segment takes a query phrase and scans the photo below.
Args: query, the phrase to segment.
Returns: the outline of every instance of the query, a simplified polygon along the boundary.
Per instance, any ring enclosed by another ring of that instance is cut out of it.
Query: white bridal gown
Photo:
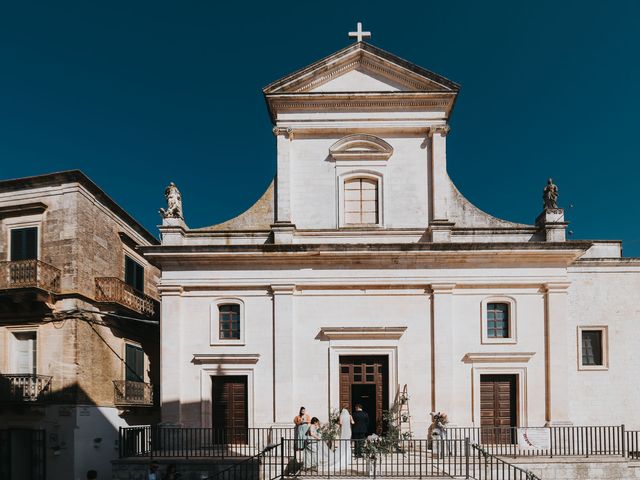
[[[333,472],[347,469],[351,464],[352,455],[351,442],[351,417],[347,409],[342,409],[339,419],[341,426],[339,441],[336,449],[332,452],[323,442],[322,449],[321,462],[328,472]]]

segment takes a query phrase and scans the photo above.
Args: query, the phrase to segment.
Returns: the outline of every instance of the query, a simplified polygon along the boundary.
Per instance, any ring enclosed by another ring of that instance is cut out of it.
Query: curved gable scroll
[[[393,153],[393,147],[381,138],[372,135],[364,134],[355,134],[344,137],[333,144],[329,149],[330,156],[337,160],[367,159],[370,160],[388,160]]]

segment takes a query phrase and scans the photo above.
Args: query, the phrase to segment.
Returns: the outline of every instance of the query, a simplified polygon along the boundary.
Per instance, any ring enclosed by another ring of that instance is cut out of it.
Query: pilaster
[[[292,223],[291,198],[291,169],[293,134],[293,129],[281,127],[274,127],[273,132],[276,137],[277,157],[276,198],[276,222],[281,223]]]
[[[431,291],[432,299],[431,306],[432,310],[431,323],[432,358],[432,411],[450,412],[453,407],[454,393],[454,372],[453,365],[454,351],[453,306],[453,292],[456,284],[431,284]]]
[[[159,291],[161,296],[160,349],[160,389],[161,419],[163,423],[182,424],[181,406],[182,402],[181,394],[182,390],[181,380],[183,376],[181,370],[182,361],[181,336],[181,301],[182,287],[176,286],[160,286]]]
[[[295,285],[270,285],[273,297],[273,319],[274,325],[273,354],[274,370],[273,374],[274,408],[274,423],[291,423],[291,412],[295,411],[294,398],[294,299]]]
[[[431,194],[430,198],[431,202],[431,214],[429,224],[429,229],[431,233],[431,241],[436,242],[450,242],[452,224],[448,219],[448,193],[446,189],[449,183],[446,167],[446,136],[449,131],[449,125],[436,125],[429,128],[429,136],[431,140],[431,162],[430,166],[431,176],[430,190]]]
[[[556,283],[548,283],[544,285],[545,297],[545,353],[546,393],[545,397],[546,403],[546,422],[552,425],[570,424],[569,405],[569,374],[568,350],[569,346],[568,323],[568,291],[569,283],[560,282]]]

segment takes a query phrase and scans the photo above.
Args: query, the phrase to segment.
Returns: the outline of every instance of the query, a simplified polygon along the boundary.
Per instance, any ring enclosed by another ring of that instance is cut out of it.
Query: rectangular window
[[[602,330],[582,330],[581,334],[582,350],[582,366],[603,366],[603,334]]]
[[[38,227],[29,227],[27,228],[17,228],[11,230],[11,245],[10,260],[15,261],[37,259],[38,249]]]
[[[36,350],[36,332],[15,332],[13,335],[12,369],[10,373],[19,374],[24,374],[33,375],[37,373]]]
[[[220,340],[230,339],[233,340],[237,340],[241,339],[240,324],[240,305],[236,304],[224,304],[219,306],[219,336]]]
[[[143,349],[135,345],[130,344],[126,344],[125,348],[126,350],[125,360],[126,364],[125,371],[125,379],[128,381],[144,382],[144,353]]]
[[[487,303],[487,338],[509,338],[510,333],[509,330],[509,305],[506,303]]]
[[[363,178],[349,180],[344,183],[345,224],[357,225],[378,224],[378,182],[375,180]]]
[[[135,289],[141,292],[144,292],[144,267],[130,257],[125,254],[125,283],[126,283]]]

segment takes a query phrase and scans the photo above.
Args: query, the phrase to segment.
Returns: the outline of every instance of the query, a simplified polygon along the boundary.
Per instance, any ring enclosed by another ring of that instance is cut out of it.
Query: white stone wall
[[[425,227],[428,222],[427,206],[428,190],[428,160],[425,136],[393,137],[382,135],[381,138],[393,146],[394,152],[388,160],[369,161],[365,160],[355,160],[347,162],[337,162],[329,157],[329,147],[343,136],[333,136],[325,138],[294,138],[290,145],[292,162],[291,187],[292,221],[300,229],[334,229],[338,227],[338,211],[344,207],[338,203],[340,197],[338,176],[355,172],[374,173],[381,177],[382,199],[381,210],[384,226],[388,228],[408,228]]]
[[[573,321],[569,327],[568,367],[571,372],[570,381],[572,421],[576,424],[606,424],[617,425],[625,423],[628,429],[640,429],[640,417],[637,410],[637,404],[640,399],[640,383],[635,380],[640,373],[640,363],[637,356],[640,351],[640,265],[625,266],[623,259],[618,266],[583,264],[570,268],[569,275],[572,282],[570,289],[570,313]],[[608,369],[596,371],[577,371],[578,357],[578,326],[608,326]]]

